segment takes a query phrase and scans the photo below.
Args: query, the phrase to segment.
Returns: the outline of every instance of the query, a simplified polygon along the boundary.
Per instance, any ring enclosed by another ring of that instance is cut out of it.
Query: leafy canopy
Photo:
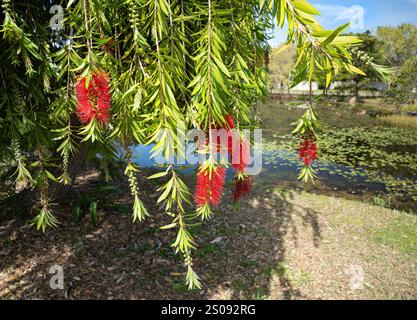
[[[48,27],[49,16],[45,10],[49,8],[50,0],[27,1],[2,0],[1,18],[0,61],[0,145],[1,177],[5,188],[15,191],[16,185],[37,188],[40,193],[37,216],[34,221],[39,230],[58,224],[51,207],[51,187],[58,183],[70,184],[75,175],[72,168],[81,157],[101,162],[102,167],[106,167],[116,155],[115,143],[124,147],[126,158],[126,176],[130,183],[134,202],[133,221],[140,221],[150,215],[141,200],[136,174],[139,169],[131,160],[130,145],[154,143],[153,153],[163,152],[167,158],[180,152],[177,125],[183,123],[184,129],[195,128],[207,129],[219,123],[225,123],[225,116],[230,113],[236,121],[237,128],[253,126],[257,123],[252,111],[259,99],[267,95],[269,83],[267,62],[270,49],[268,43],[270,30],[276,25],[281,28],[288,24],[288,45],[296,46],[297,58],[292,84],[326,78],[326,86],[342,70],[352,73],[363,74],[353,63],[348,47],[360,43],[358,37],[342,35],[349,26],[345,25],[333,30],[324,30],[314,17],[320,13],[306,0],[64,0],[64,29],[53,33]],[[177,236],[173,246],[175,251],[183,255],[187,268],[187,282],[190,288],[199,287],[200,282],[192,267],[191,251],[197,246],[189,230],[191,216],[187,214],[190,202],[190,191],[172,166],[168,166],[165,171],[152,177],[163,180],[158,201],[165,204],[166,213],[172,218],[172,223],[164,228],[177,228]],[[75,113],[74,86],[81,77],[91,82],[91,75],[97,70],[107,72],[111,80],[112,116],[108,126],[95,121],[82,126]],[[316,119],[312,106],[298,125],[296,130],[314,129]]]

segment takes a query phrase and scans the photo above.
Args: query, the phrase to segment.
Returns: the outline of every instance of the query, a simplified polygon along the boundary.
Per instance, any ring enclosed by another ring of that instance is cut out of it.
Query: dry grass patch
[[[382,116],[379,118],[383,123],[398,127],[410,129],[417,129],[417,117],[413,116],[405,115],[391,115],[387,116]]]

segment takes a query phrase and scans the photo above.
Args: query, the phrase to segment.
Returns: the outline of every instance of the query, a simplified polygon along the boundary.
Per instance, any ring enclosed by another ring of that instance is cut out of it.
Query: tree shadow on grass
[[[298,228],[302,225],[306,225],[311,229],[313,245],[318,246],[321,236],[316,212],[300,206],[295,205],[292,201],[292,193],[275,190],[260,186],[254,186],[259,189],[253,196],[244,203],[238,212],[225,212],[223,216],[217,218],[210,233],[225,235],[226,241],[220,247],[218,260],[215,256],[207,257],[208,261],[216,260],[216,264],[210,264],[211,269],[204,273],[211,276],[216,270],[220,271],[214,282],[229,283],[231,293],[227,298],[237,299],[242,298],[260,299],[270,297],[285,299],[300,298],[301,294],[292,284],[286,265],[286,249],[285,242],[288,237],[296,243],[298,239]],[[271,287],[271,278],[277,278],[281,288]],[[210,239],[206,233],[207,243]],[[274,289],[278,292],[270,292]]]
[[[311,241],[319,247],[321,237],[318,219],[318,213],[294,202],[291,192],[278,191],[261,185],[255,185],[253,196],[243,202],[239,210],[233,211],[230,202],[225,200],[231,197],[231,191],[226,189],[224,202],[213,219],[191,230],[198,240],[199,248],[194,254],[195,269],[201,277],[204,289],[187,291],[184,281],[184,267],[170,246],[176,236],[173,230],[160,230],[159,226],[169,223],[169,219],[156,204],[155,186],[142,179],[141,184],[145,193],[143,197],[152,217],[140,224],[132,224],[130,216],[131,199],[127,184],[118,181],[99,185],[96,175],[77,183],[72,194],[56,208],[61,224],[59,228],[48,231],[44,236],[20,221],[1,221],[0,226],[0,299],[15,298],[68,299],[260,299],[268,298],[279,299],[303,298],[301,292],[295,287],[286,267],[286,244],[287,238],[297,244],[300,226],[307,227],[311,232]],[[99,214],[98,226],[93,226],[87,213],[76,223],[71,222],[71,211],[77,192],[98,200]],[[52,274],[48,274],[52,265],[62,265],[64,272],[65,290],[52,290],[49,285]]]

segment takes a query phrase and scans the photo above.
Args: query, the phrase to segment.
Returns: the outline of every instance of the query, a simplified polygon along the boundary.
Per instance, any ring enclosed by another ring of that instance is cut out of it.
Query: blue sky
[[[333,29],[339,25],[350,21],[356,16],[356,20],[352,25],[350,32],[362,32],[368,30],[375,31],[378,25],[389,25],[394,26],[403,23],[412,23],[417,24],[417,0],[308,0],[321,12],[321,16],[317,18],[323,26],[328,29]],[[285,41],[286,36],[284,31],[275,31],[275,38],[270,42],[274,46],[281,42]]]

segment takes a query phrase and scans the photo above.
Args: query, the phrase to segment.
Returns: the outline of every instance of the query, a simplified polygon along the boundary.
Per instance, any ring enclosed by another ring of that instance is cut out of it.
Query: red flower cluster
[[[235,128],[235,124],[233,116],[230,114],[229,113],[226,117],[226,121],[228,126],[228,129],[233,129]]]
[[[235,179],[235,189],[233,195],[233,202],[238,202],[241,198],[246,197],[250,194],[251,189],[253,181],[252,177],[248,176],[243,179]]]
[[[218,129],[216,130],[224,129],[227,131],[228,131],[235,128],[235,124],[233,116],[231,114],[227,114],[225,118],[226,122],[221,124],[217,123],[214,124],[210,127],[213,129]]]
[[[250,163],[251,158],[249,144],[244,138],[240,142],[239,146],[239,150],[232,150],[232,165],[234,170],[239,173],[243,173],[246,169],[247,167]],[[233,155],[238,155],[239,153],[239,161],[235,161],[235,159],[233,159]]]
[[[217,207],[220,203],[221,198],[225,181],[226,173],[226,168],[221,167],[217,167],[211,174],[204,170],[198,169],[197,182],[195,197],[195,201],[197,206],[202,206],[206,204],[210,204]]]
[[[250,163],[251,157],[250,153],[249,142],[245,139],[241,139],[239,146],[239,151],[236,150],[235,154],[240,151],[240,157],[238,162],[233,161],[233,153],[232,156],[232,165],[234,170],[237,174],[235,181],[235,189],[233,195],[233,201],[234,203],[238,202],[241,198],[246,197],[249,195],[252,185],[253,181],[252,177],[245,175],[245,170],[246,172],[247,167]]]
[[[87,86],[86,85],[86,78],[83,78],[78,81],[75,87],[77,102],[77,114],[82,124],[87,124],[95,118],[101,123],[104,124],[108,123],[110,115],[111,99],[109,84],[109,78],[107,74],[99,72],[94,72]]]
[[[239,145],[233,145],[233,140],[240,139],[240,137],[236,136],[230,135],[228,141],[228,151],[231,156],[231,162],[233,167],[236,172],[244,172],[246,168],[250,163],[250,150],[249,145],[247,141],[241,138]],[[226,126],[220,127],[220,129],[224,129],[228,131],[235,129],[235,122],[231,114],[227,114],[226,119]],[[237,159],[233,159],[233,156],[239,156],[239,162]],[[235,148],[239,148],[238,150]]]
[[[308,135],[304,135],[300,144],[299,152],[299,156],[306,166],[310,166],[312,163],[317,157],[317,145],[316,140],[313,136],[312,134]]]
[[[232,134],[230,134],[228,142],[228,151],[231,156],[231,159],[233,170],[239,174],[235,181],[235,189],[233,195],[233,201],[236,202],[241,198],[249,195],[252,184],[252,178],[245,175],[246,168],[250,163],[251,158],[250,153],[250,145],[248,141]],[[199,167],[197,178],[197,182],[196,191],[194,196],[196,205],[200,207],[207,204],[214,206],[218,206],[220,203],[226,176],[226,168],[218,167],[210,174]],[[229,132],[235,128],[235,122],[232,115],[228,113],[225,123],[221,125],[213,126],[213,129],[224,129]],[[212,147],[220,149],[221,148],[220,141],[217,141]],[[237,138],[240,143],[234,144],[233,143]],[[239,157],[239,159],[232,159],[235,157]],[[204,142],[207,146],[208,141]],[[199,148],[203,147],[201,144]]]

